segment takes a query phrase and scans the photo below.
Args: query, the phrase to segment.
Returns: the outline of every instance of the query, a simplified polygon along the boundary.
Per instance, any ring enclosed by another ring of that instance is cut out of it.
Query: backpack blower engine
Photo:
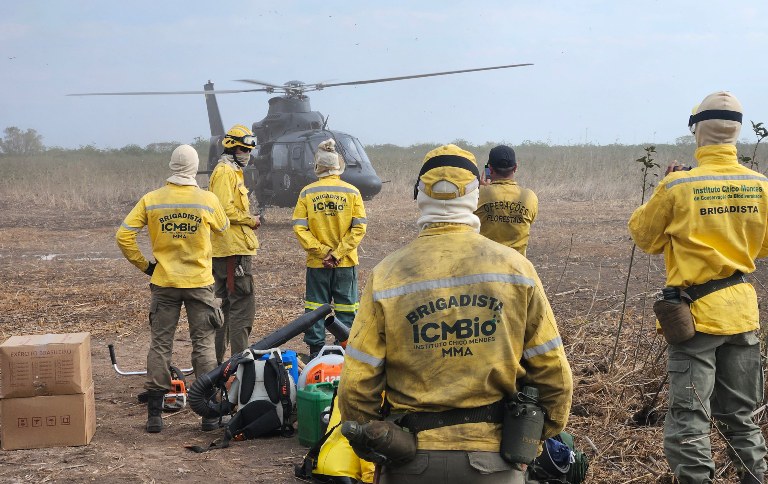
[[[163,410],[168,411],[177,411],[183,409],[187,404],[188,393],[187,392],[185,376],[193,372],[193,368],[185,369],[180,369],[175,366],[170,366],[171,378],[171,390],[164,395]],[[113,369],[120,375],[126,376],[135,375],[146,375],[146,370],[128,371],[121,370],[118,366],[116,360],[116,356],[113,343],[108,346]],[[148,392],[143,392],[137,395],[139,403],[147,403],[147,396]]]

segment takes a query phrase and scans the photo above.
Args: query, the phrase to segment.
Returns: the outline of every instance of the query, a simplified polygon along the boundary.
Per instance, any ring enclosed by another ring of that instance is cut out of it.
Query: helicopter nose
[[[364,199],[370,199],[381,191],[382,187],[382,183],[381,179],[377,177],[368,177],[359,189]]]
[[[367,174],[346,172],[342,175],[342,179],[355,186],[360,192],[364,199],[368,200],[380,192],[382,187],[382,181],[376,174]]]

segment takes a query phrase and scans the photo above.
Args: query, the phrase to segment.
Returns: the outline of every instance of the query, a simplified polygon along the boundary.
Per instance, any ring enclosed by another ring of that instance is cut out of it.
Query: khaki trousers
[[[697,332],[692,339],[678,345],[670,345],[668,349],[669,393],[669,409],[665,418],[664,447],[666,458],[677,479],[682,483],[711,483],[714,477],[715,466],[711,456],[709,415],[713,417],[737,454],[729,453],[736,469],[741,472],[750,471],[761,481],[766,470],[766,445],[759,427],[755,424],[750,415],[763,398],[763,379],[759,340],[755,331],[745,333],[721,336]]]
[[[216,368],[214,348],[214,329],[218,324],[218,317],[214,308],[214,299],[213,286],[198,288],[180,288],[162,287],[150,284],[152,296],[149,317],[151,332],[150,346],[147,358],[147,379],[145,385],[146,390],[166,392],[171,389],[171,379],[170,368],[172,361],[173,341],[180,316],[181,306],[185,305],[189,326],[189,331],[193,349],[191,359],[196,378]]]
[[[381,484],[466,484],[470,483],[487,484],[524,484],[524,473],[514,468],[502,459],[499,453],[489,452],[419,450],[415,459],[401,466],[396,467],[390,466],[384,467],[381,479]]]
[[[234,290],[231,294],[227,287],[227,257],[213,257],[213,273],[215,281],[215,297],[221,299],[221,309],[224,317],[223,326],[216,331],[215,344],[216,361],[220,364],[224,361],[227,347],[231,346],[231,354],[237,354],[248,348],[248,341],[252,328],[255,315],[255,308],[254,287],[252,271],[252,255],[235,256],[235,266],[239,265],[242,269],[243,273],[234,277]]]

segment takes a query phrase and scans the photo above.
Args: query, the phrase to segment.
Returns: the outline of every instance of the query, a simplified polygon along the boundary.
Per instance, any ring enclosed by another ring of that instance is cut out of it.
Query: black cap
[[[511,147],[500,145],[491,149],[489,156],[488,162],[493,168],[506,169],[516,167],[516,156],[514,151]]]

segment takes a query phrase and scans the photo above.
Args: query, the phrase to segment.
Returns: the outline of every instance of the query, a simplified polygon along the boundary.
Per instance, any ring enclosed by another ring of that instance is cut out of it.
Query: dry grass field
[[[97,432],[89,446],[0,452],[0,482],[294,482],[293,469],[306,451],[296,440],[279,437],[234,443],[230,448],[197,455],[183,448],[188,444],[206,445],[218,435],[199,432],[199,418],[188,409],[165,416],[166,428],[158,435],[144,433],[145,407],[135,400],[142,387],[142,378],[115,374],[108,357],[107,344],[114,343],[121,368],[143,369],[148,344],[147,317],[149,294],[147,277],[123,259],[113,240],[116,227],[142,193],[163,183],[168,154],[51,153],[32,159],[0,158],[5,176],[0,185],[0,341],[12,335],[88,331],[92,334],[92,355],[96,393]],[[644,154],[642,147],[546,147],[531,145],[519,147],[520,181],[539,193],[540,214],[533,228],[528,254],[537,269],[557,318],[575,378],[574,403],[568,427],[591,462],[587,483],[673,482],[662,452],[662,425],[666,402],[664,345],[653,329],[652,300],[664,281],[663,258],[637,253],[628,279],[631,243],[625,221],[640,200],[641,180],[637,159]],[[255,262],[257,311],[253,342],[303,313],[304,256],[291,231],[291,209],[269,209],[266,224],[258,232],[261,248]],[[361,247],[361,288],[375,263],[416,236],[416,206],[407,194],[427,147],[405,148],[370,147],[369,154],[386,183],[381,194],[366,204],[370,226]],[[720,438],[712,433],[719,483],[733,482],[734,474]],[[191,345],[183,317],[174,347],[176,365],[188,368]],[[687,146],[659,147],[659,162],[690,159],[694,148]],[[765,264],[750,279],[762,301],[768,294]],[[652,423],[637,426],[632,417],[645,407]],[[482,162],[492,144],[474,149]],[[285,346],[304,351],[299,337]],[[613,364],[614,347],[619,321],[623,321]],[[142,247],[147,254],[147,237],[141,234]],[[629,279],[629,286],[624,306],[624,286]],[[768,420],[759,414],[765,432]]]

